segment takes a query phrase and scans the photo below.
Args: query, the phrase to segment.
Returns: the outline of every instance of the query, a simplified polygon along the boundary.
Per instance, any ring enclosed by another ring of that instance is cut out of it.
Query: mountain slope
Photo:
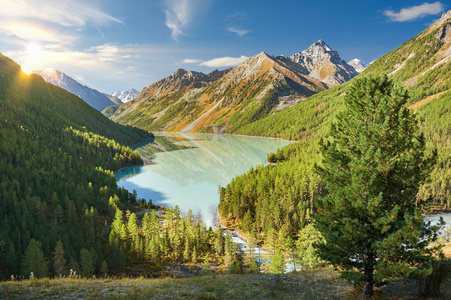
[[[121,104],[121,101],[117,100],[114,98],[110,98],[104,94],[99,92],[96,90],[83,85],[79,83],[75,80],[64,73],[57,70],[49,69],[43,70],[36,70],[31,73],[40,75],[47,82],[62,88],[71,93],[83,99],[87,103],[96,109],[100,111],[109,106],[117,104]]]
[[[276,164],[253,169],[244,174],[233,179],[229,185],[221,190],[219,210],[222,216],[231,224],[243,230],[271,247],[273,242],[273,236],[281,232],[286,236],[310,235],[307,222],[303,222],[302,217],[308,219],[316,197],[324,191],[325,185],[314,171],[314,164],[320,161],[318,140],[323,137],[327,137],[330,125],[337,111],[341,109],[345,92],[353,82],[352,78],[350,81],[314,95],[294,106],[281,111],[241,128],[236,132],[241,134],[269,136],[301,141],[290,145],[268,156],[268,160]],[[429,211],[435,208],[451,210],[451,204],[451,116],[451,10],[445,14],[429,28],[368,66],[361,74],[378,74],[385,71],[398,84],[405,85],[411,97],[410,109],[415,109],[420,128],[425,135],[427,151],[438,150],[438,159],[429,181],[422,185],[417,196],[421,203],[426,203],[426,198],[432,201],[422,209]]]
[[[326,85],[319,81],[301,73],[266,53],[262,52],[248,60],[234,69],[221,71],[215,71],[209,74],[179,70],[167,78],[161,80],[144,89],[138,98],[121,106],[111,118],[123,124],[133,125],[148,130],[216,132],[233,132],[241,127],[267,115],[280,106],[288,106],[297,103],[319,91],[326,89]]]
[[[108,228],[107,224],[111,222],[113,210],[110,205],[128,208],[135,204],[135,196],[122,189],[118,189],[112,170],[142,162],[138,154],[122,144],[132,144],[149,135],[136,128],[125,127],[110,121],[99,112],[74,95],[45,81],[37,74],[25,75],[17,64],[0,53],[0,172],[1,176],[0,191],[0,278],[4,279],[14,275],[30,276],[30,260],[25,255],[30,245],[34,251],[42,251],[45,261],[52,261],[57,241],[61,241],[67,262],[64,274],[71,268],[80,272],[80,253],[82,249],[92,251],[93,267],[99,271],[103,261],[113,270],[123,270],[123,259],[118,249],[106,247]],[[49,264],[49,274],[54,274],[53,267]]]
[[[372,74],[385,73],[399,84],[403,85],[409,90],[412,104],[432,95],[451,89],[451,38],[451,10],[427,29],[402,45],[369,65],[361,74]],[[346,90],[349,83],[348,82],[319,93],[292,107],[276,113],[239,130],[239,133],[253,135],[257,134],[298,140],[307,138],[316,132],[320,124],[328,125],[328,122],[319,122],[317,118],[330,120],[333,113],[338,109],[342,102],[342,97]]]

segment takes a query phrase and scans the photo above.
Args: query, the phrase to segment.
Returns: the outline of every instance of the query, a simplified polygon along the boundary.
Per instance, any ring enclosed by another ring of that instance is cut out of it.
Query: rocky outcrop
[[[154,97],[163,95],[180,90],[182,88],[190,87],[193,88],[203,88],[208,86],[211,82],[215,81],[223,76],[231,69],[221,70],[223,71],[216,70],[208,74],[205,74],[201,72],[189,71],[182,69],[177,69],[173,74],[154,83],[148,87],[143,89],[143,90],[139,96],[139,98],[148,97]]]
[[[319,80],[325,83],[329,86],[334,86],[346,82],[359,73],[351,66],[343,60],[342,60],[337,51],[334,50],[321,39],[314,43],[307,49],[294,54],[290,57],[280,56],[275,57],[282,62],[304,74]]]

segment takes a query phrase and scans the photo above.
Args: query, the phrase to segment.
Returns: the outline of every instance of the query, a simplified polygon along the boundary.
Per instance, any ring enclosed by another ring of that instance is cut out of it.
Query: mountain
[[[296,69],[303,74],[308,75],[325,83],[329,86],[334,86],[346,82],[359,73],[351,66],[343,60],[342,60],[337,51],[334,50],[321,39],[314,43],[307,49],[294,54],[290,57],[280,56],[275,57]]]
[[[348,62],[348,65],[352,66],[358,73],[361,73],[369,64],[366,63],[357,58],[355,58]]]
[[[111,96],[116,97],[122,101],[122,103],[125,103],[136,98],[140,93],[135,89],[133,88],[127,91],[116,91],[110,94]]]
[[[16,63],[0,54],[0,172],[1,176],[0,193],[0,215],[2,219],[0,229],[0,281],[20,273],[27,277],[33,271],[41,276],[46,273],[45,261],[52,261],[57,243],[62,244],[68,267],[80,270],[80,253],[89,249],[95,253],[95,257],[117,271],[123,270],[120,261],[125,261],[119,250],[111,247],[106,236],[114,214],[114,205],[123,209],[132,209],[136,203],[136,198],[125,190],[118,188],[112,171],[127,166],[142,163],[139,154],[124,145],[133,144],[150,135],[136,128],[122,126],[111,121],[81,99],[61,88],[45,82],[41,76],[34,74],[26,75]],[[30,249],[39,253],[44,267],[29,270],[35,259],[30,258]],[[48,275],[54,275],[53,268],[50,264]],[[99,272],[99,262],[92,265]]]
[[[139,127],[148,130],[155,130],[193,132],[234,132],[239,128],[266,116],[274,111],[296,104],[317,92],[326,89],[327,85],[316,79],[306,75],[282,61],[272,56],[262,52],[243,63],[237,67],[221,71],[216,70],[208,74],[180,69],[176,71],[170,76],[155,83],[144,89],[137,98],[121,106],[111,118],[120,123]]]
[[[122,103],[116,100],[114,101],[112,100],[104,94],[96,90],[83,85],[78,82],[64,73],[60,71],[52,69],[46,69],[44,70],[36,70],[31,73],[40,75],[47,82],[62,88],[75,95],[83,99],[87,103],[96,109],[100,111],[109,106]]]
[[[255,230],[250,221],[255,220],[269,220],[276,210],[278,221],[271,229],[279,233],[290,221],[299,222],[299,216],[311,215],[308,207],[313,207],[316,197],[324,191],[325,184],[316,173],[314,165],[321,161],[319,139],[328,136],[330,125],[338,111],[342,110],[345,94],[352,84],[352,80],[318,93],[292,107],[282,110],[236,130],[240,134],[275,137],[299,141],[283,148],[268,156],[268,161],[275,163],[265,167],[261,166],[233,179],[228,186],[220,191],[221,198],[218,210],[235,227]],[[451,25],[451,11],[449,11],[428,28],[392,51],[372,63],[358,76],[386,74],[397,84],[405,87],[410,97],[410,104],[408,108],[414,110],[419,127],[425,138],[426,147],[428,154],[436,149],[438,154],[436,165],[427,181],[421,186],[417,197],[418,203],[429,203],[421,209],[430,211],[434,209],[451,210],[451,204]],[[266,202],[272,215],[265,214],[262,205]],[[268,231],[266,223],[264,230]]]

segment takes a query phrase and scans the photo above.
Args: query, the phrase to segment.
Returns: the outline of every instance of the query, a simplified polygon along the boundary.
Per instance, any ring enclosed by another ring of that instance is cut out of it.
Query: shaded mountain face
[[[78,82],[64,73],[57,70],[51,69],[46,69],[44,70],[36,70],[31,73],[39,75],[47,82],[62,88],[71,93],[81,98],[87,103],[96,109],[100,111],[109,106],[122,103],[119,99],[114,98],[110,98],[106,95],[96,90],[83,85]]]
[[[358,73],[361,73],[367,66],[368,68],[368,64],[364,62],[357,58],[355,58],[348,62],[348,66],[349,65],[355,69]]]
[[[117,97],[123,103],[125,103],[132,100],[137,97],[140,93],[135,89],[133,88],[127,91],[116,91],[110,94],[110,96],[115,97]]]
[[[290,57],[278,56],[276,58],[284,62],[302,73],[317,79],[325,83],[329,86],[334,86],[346,82],[359,73],[351,66],[343,60],[342,60],[337,51],[334,50],[322,40],[319,40],[311,45],[308,49],[296,53]]]
[[[148,130],[180,131],[185,132],[212,132],[217,133],[234,132],[239,128],[254,121],[266,116],[276,110],[293,105],[319,91],[326,89],[327,85],[316,79],[308,76],[280,60],[263,52],[234,68],[221,71],[216,70],[207,74],[179,69],[170,76],[155,83],[144,89],[137,98],[121,106],[111,118],[116,121]]]

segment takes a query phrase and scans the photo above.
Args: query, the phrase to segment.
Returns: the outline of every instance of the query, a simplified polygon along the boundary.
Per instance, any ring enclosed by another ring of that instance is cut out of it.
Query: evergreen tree
[[[82,248],[80,252],[80,258],[82,273],[84,277],[88,278],[92,276],[94,272],[93,259],[91,254],[90,251],[84,248]]]
[[[218,257],[223,255],[224,251],[224,239],[223,232],[221,228],[218,228],[216,232],[215,249],[218,256]]]
[[[100,269],[100,273],[104,275],[106,275],[108,272],[108,265],[106,261],[104,259],[103,261]]]
[[[53,268],[54,266],[55,275],[66,275],[66,260],[64,257],[63,243],[59,240],[56,245],[53,259],[54,261]]]
[[[189,261],[190,259],[190,241],[189,236],[186,236],[185,241],[185,249],[183,254],[184,258],[185,261]]]
[[[194,247],[191,259],[193,263],[197,263],[197,250],[195,245]]]
[[[436,234],[437,228],[423,223],[423,218],[416,203],[416,197],[419,186],[429,174],[434,164],[435,154],[430,158],[425,158],[425,144],[423,136],[418,133],[418,127],[413,115],[406,107],[408,96],[404,88],[394,85],[385,75],[371,76],[357,78],[345,96],[345,110],[338,115],[330,130],[331,140],[321,142],[323,159],[322,165],[317,167],[318,172],[327,183],[329,194],[316,202],[317,210],[314,217],[316,227],[324,238],[324,242],[315,244],[320,257],[342,270],[341,276],[355,283],[363,283],[364,287],[361,297],[373,296],[373,285],[386,281],[393,276],[406,276],[414,270],[414,266],[428,261],[430,255],[435,249],[426,247]]]
[[[36,278],[45,277],[48,275],[47,263],[44,258],[44,255],[42,249],[42,244],[34,239],[31,239],[25,254],[25,256],[22,262],[22,274],[25,276],[29,276],[32,271]]]
[[[271,259],[270,267],[269,268],[269,272],[275,274],[283,273],[285,269],[285,262],[282,251],[279,249],[277,249]]]

